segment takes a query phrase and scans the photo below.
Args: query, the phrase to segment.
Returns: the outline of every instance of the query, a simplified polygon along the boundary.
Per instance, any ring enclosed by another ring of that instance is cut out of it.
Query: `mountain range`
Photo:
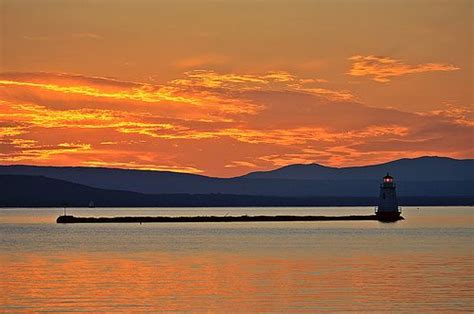
[[[253,172],[239,177],[229,178],[217,178],[199,175],[173,172],[106,168],[80,167],[51,167],[16,165],[0,166],[0,186],[2,190],[0,197],[0,207],[10,195],[24,195],[23,199],[32,198],[31,206],[48,197],[50,203],[54,200],[64,199],[58,192],[62,186],[71,188],[73,183],[82,194],[75,202],[81,199],[85,202],[91,200],[111,203],[111,199],[120,200],[129,207],[135,204],[143,204],[138,199],[149,200],[144,203],[160,204],[157,194],[163,201],[165,195],[173,199],[169,205],[178,204],[180,199],[187,204],[196,204],[204,206],[212,200],[220,199],[219,204],[226,204],[226,200],[240,196],[239,205],[245,197],[245,204],[279,204],[286,198],[283,203],[294,204],[287,199],[299,198],[312,199],[311,204],[321,203],[323,199],[332,204],[338,199],[340,204],[346,204],[347,199],[358,200],[364,199],[369,203],[376,199],[381,179],[387,172],[394,176],[399,196],[403,198],[420,199],[469,200],[474,198],[474,159],[461,160],[443,157],[421,157],[412,159],[403,159],[381,164],[358,167],[334,168],[316,164],[292,165],[269,171]],[[35,190],[43,193],[38,195],[30,194]],[[69,188],[69,199],[74,195]],[[9,201],[8,207],[16,202]],[[200,198],[202,202],[194,202]]]
[[[466,159],[462,160],[444,157],[430,157],[426,156],[412,159],[405,158],[381,164],[365,166],[340,168],[328,167],[317,164],[298,164],[286,166],[272,171],[266,171],[252,172],[242,177],[247,178],[274,179],[336,180],[349,180],[380,179],[380,176],[388,172],[394,176],[397,180],[404,181],[453,181],[474,180],[474,159]]]

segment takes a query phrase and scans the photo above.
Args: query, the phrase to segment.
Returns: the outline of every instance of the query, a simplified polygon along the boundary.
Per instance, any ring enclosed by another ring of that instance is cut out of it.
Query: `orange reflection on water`
[[[282,255],[242,254],[218,252],[175,253],[139,253],[117,254],[73,252],[69,253],[29,253],[2,254],[0,267],[1,293],[1,311],[21,310],[98,311],[189,310],[234,311],[345,310],[435,310],[472,309],[473,271],[468,256],[460,255],[447,257],[418,254],[382,256],[363,253],[351,256],[295,254]]]

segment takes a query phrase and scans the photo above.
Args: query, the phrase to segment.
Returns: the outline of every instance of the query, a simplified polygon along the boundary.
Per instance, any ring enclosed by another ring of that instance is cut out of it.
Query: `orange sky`
[[[473,1],[465,1],[195,1],[42,1],[2,0],[0,4],[0,164],[17,164],[95,166],[183,171],[224,177],[296,163],[318,163],[335,166],[361,165],[423,155],[437,155],[465,158],[474,158],[473,71]]]

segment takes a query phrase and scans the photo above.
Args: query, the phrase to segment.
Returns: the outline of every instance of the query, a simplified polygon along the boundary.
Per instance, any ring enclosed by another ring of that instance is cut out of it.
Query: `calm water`
[[[474,311],[474,207],[423,208],[404,208],[405,221],[389,224],[370,221],[352,222],[301,222],[162,224],[95,224],[59,225],[54,222],[60,209],[0,209],[0,312],[57,310],[61,311],[184,311],[241,312],[256,311],[275,312],[331,310],[382,311]],[[372,213],[372,207],[334,208],[140,209],[69,209],[70,213],[79,216],[155,215],[189,215],[326,214],[335,215]]]

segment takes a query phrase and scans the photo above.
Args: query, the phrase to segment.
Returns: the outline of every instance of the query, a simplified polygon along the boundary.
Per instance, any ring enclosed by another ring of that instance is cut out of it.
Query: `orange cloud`
[[[66,94],[77,94],[86,96],[110,98],[118,100],[133,100],[153,103],[165,100],[194,103],[193,99],[189,99],[184,97],[173,96],[165,90],[161,91],[155,91],[152,86],[143,85],[139,88],[134,88],[122,91],[110,92],[89,86],[78,85],[76,86],[64,86],[48,83],[23,82],[7,80],[0,80],[0,84],[6,87],[13,86],[22,86],[38,88],[44,90],[58,92]]]
[[[418,73],[438,71],[444,71],[442,72],[459,70],[460,68],[450,64],[434,63],[429,63],[413,65],[406,64],[399,60],[388,57],[371,55],[367,56],[356,55],[349,58],[352,62],[352,66],[348,73],[350,76],[368,76],[372,78],[372,80],[379,82],[389,82],[391,78],[409,74]]]
[[[0,73],[0,163],[16,163],[121,167],[129,168],[180,171],[222,176],[237,175],[250,170],[272,168],[290,163],[318,162],[336,166],[386,161],[393,158],[421,155],[425,153],[464,156],[472,153],[469,143],[473,131],[472,112],[468,107],[450,105],[443,109],[423,112],[409,112],[388,108],[367,106],[355,99],[351,92],[329,88],[330,82],[323,87],[317,79],[305,78],[283,71],[273,71],[260,74],[222,73],[204,70],[187,72],[184,76],[162,84],[131,82],[101,77],[48,73]]]
[[[35,140],[19,139],[14,139],[11,141],[4,141],[0,140],[0,146],[7,144],[11,145],[20,150],[19,151],[4,153],[0,153],[0,161],[7,162],[15,162],[27,160],[34,160],[38,161],[43,160],[49,161],[55,155],[60,155],[91,150],[91,144],[75,143],[60,143],[56,146],[50,145],[38,145]]]
[[[22,130],[22,128],[18,126],[0,126],[0,137],[9,137],[19,135],[23,133]]]
[[[434,116],[443,117],[451,121],[453,121],[461,125],[474,126],[474,111],[472,107],[458,106],[451,104],[447,104],[444,109],[433,110],[428,112],[422,113],[424,112],[418,114],[428,116]]]
[[[229,168],[239,167],[246,168],[257,168],[258,166],[254,163],[246,161],[232,161],[231,163],[224,166],[224,167]]]
[[[169,171],[177,172],[192,173],[201,173],[204,171],[193,167],[177,166],[164,165],[152,164],[146,164],[134,162],[107,162],[95,160],[91,160],[89,161],[85,161],[83,164],[87,166],[98,167],[104,167],[121,168],[141,170]]]
[[[328,82],[320,79],[300,78],[292,74],[285,71],[271,71],[261,75],[247,74],[236,74],[232,73],[226,74],[221,74],[214,71],[200,70],[185,72],[187,78],[173,80],[172,83],[179,86],[204,88],[213,89],[221,89],[236,90],[241,92],[250,91],[291,91],[305,93],[323,97],[333,100],[348,100],[353,99],[353,95],[348,90],[332,90],[320,87],[314,87],[314,85]]]
[[[286,79],[287,76],[276,73],[269,73],[266,75],[234,74],[233,73],[223,74],[216,73],[215,71],[199,70],[193,70],[195,71],[186,72],[186,78],[174,80],[172,83],[184,86],[218,87],[229,87],[234,86],[239,83],[241,87],[246,88],[245,84],[258,84],[256,85],[251,85],[247,88],[255,88],[260,85],[266,85],[273,81],[281,81],[282,79]]]
[[[124,110],[128,110],[130,106],[145,112],[161,112],[163,116],[169,116],[170,112],[186,112],[192,120],[197,118],[204,119],[221,119],[228,114],[243,113],[253,113],[259,110],[258,106],[242,99],[233,99],[230,94],[223,98],[222,93],[207,89],[198,90],[188,85],[178,84],[179,80],[163,85],[122,81],[100,77],[87,77],[79,75],[74,75],[47,73],[2,73],[0,77],[0,87],[6,88],[0,91],[0,96],[7,97],[13,94],[13,100],[17,102],[28,102],[33,98],[45,101],[49,98],[56,103],[61,102],[64,109],[64,103],[70,103],[72,99],[80,103],[70,104],[74,107],[83,108],[90,106],[100,109],[113,103],[113,109],[117,109],[117,105],[121,106]]]

